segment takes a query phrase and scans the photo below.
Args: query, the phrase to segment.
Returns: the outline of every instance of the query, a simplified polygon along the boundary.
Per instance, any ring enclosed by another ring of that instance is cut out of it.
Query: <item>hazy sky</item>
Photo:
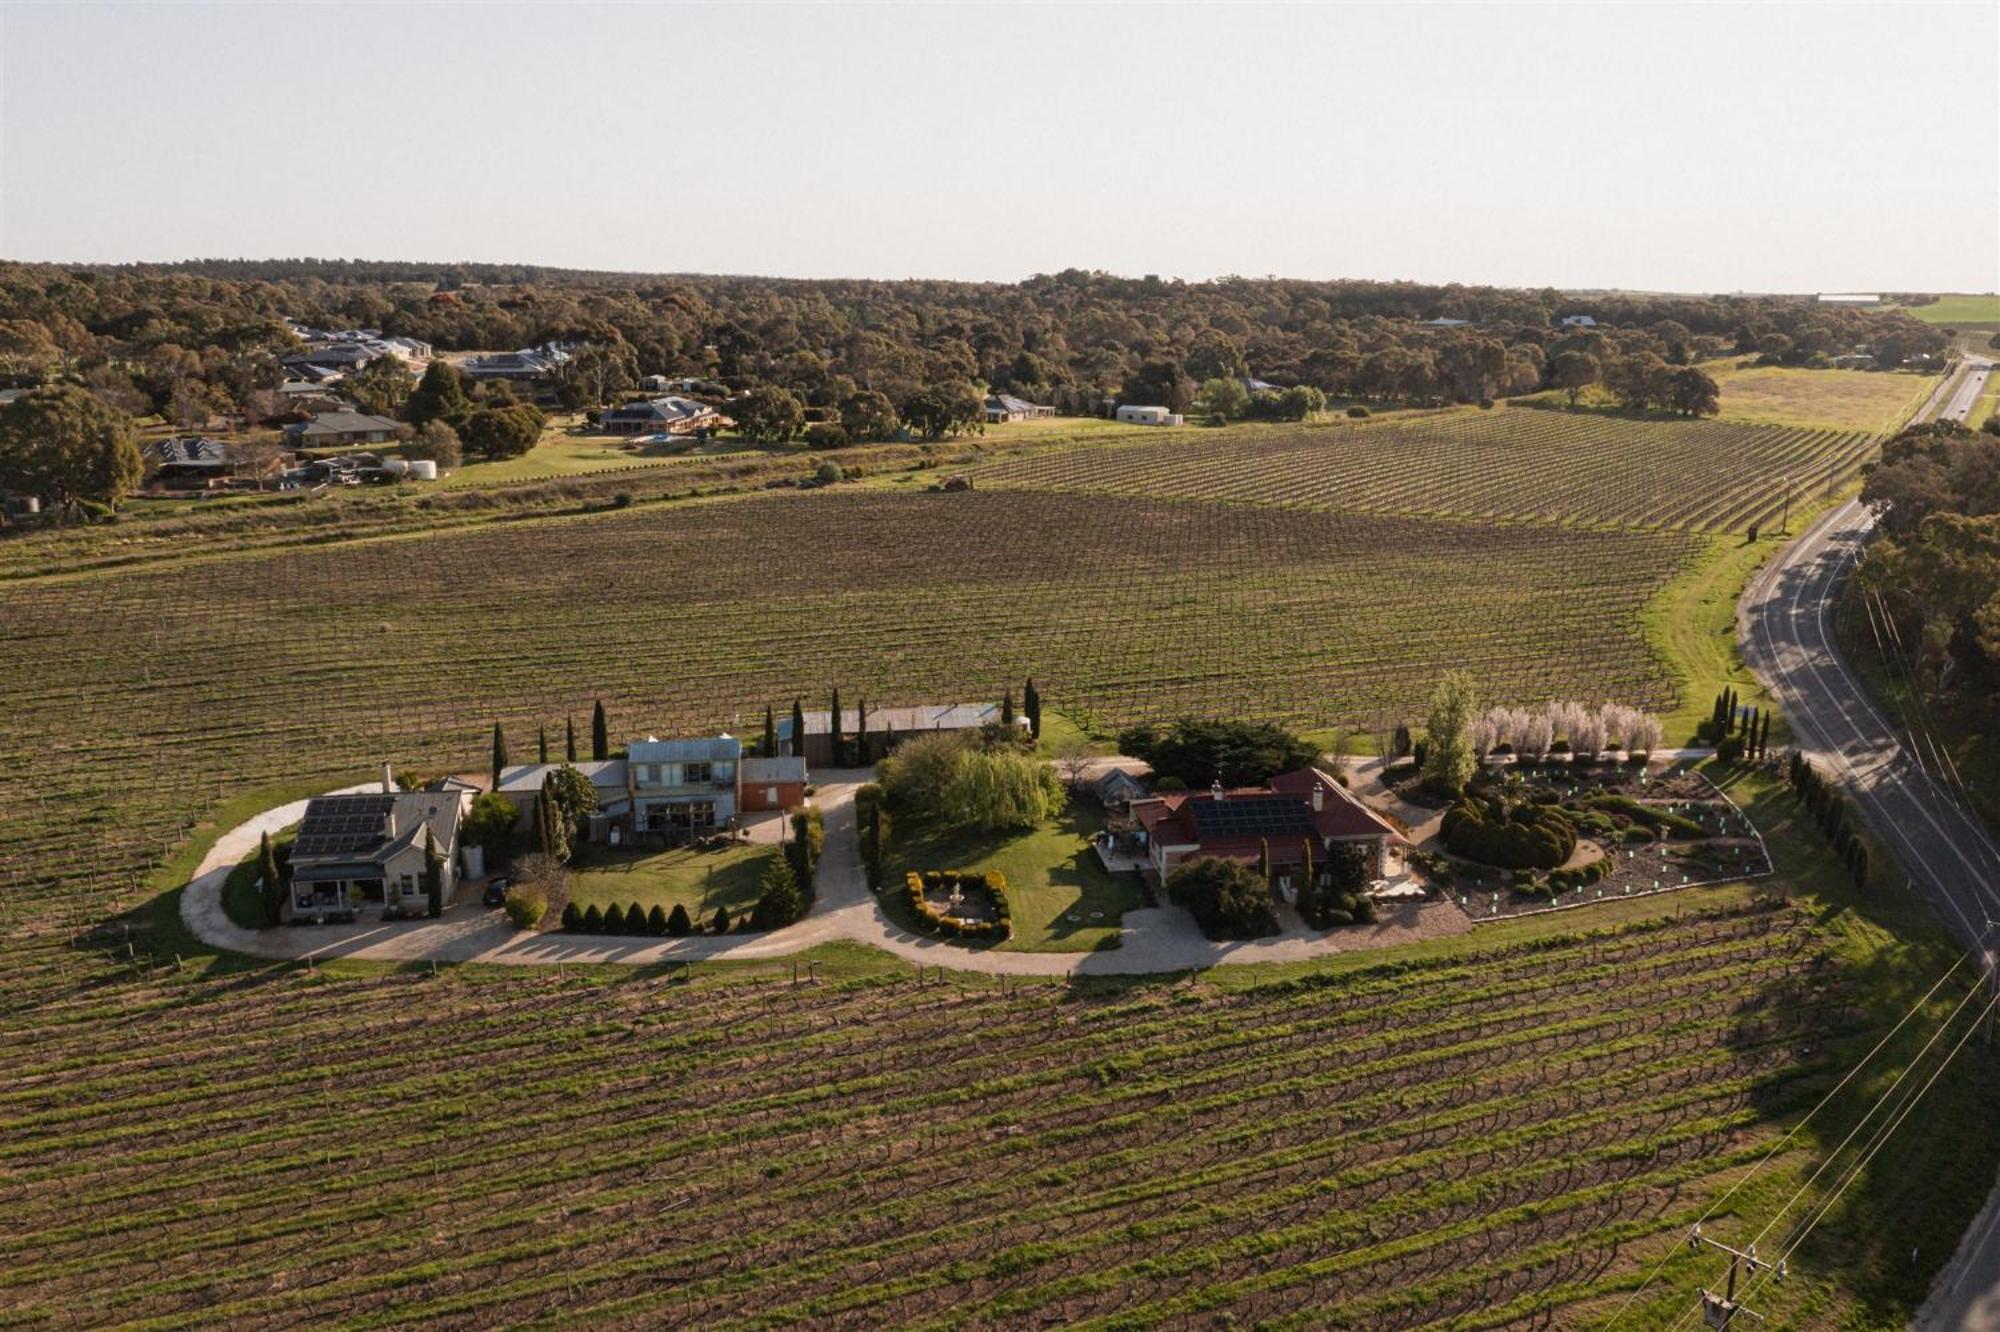
[[[831,5],[47,4],[0,2],[0,257],[51,261],[296,256],[492,260],[631,270],[1012,280],[1069,266],[1202,279],[1227,273],[1698,290],[1994,290],[2000,276],[2000,5],[1105,5]]]

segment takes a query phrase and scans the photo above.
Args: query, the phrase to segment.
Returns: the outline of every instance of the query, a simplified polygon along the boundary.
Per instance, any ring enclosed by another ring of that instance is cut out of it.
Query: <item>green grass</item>
[[[224,883],[222,894],[222,905],[230,921],[240,928],[259,929],[265,925],[264,906],[258,886],[261,864],[261,847],[253,850],[231,870]],[[294,824],[281,831],[272,841],[274,851],[281,859],[296,839],[298,826]]]
[[[780,852],[775,846],[762,844],[734,846],[722,850],[614,848],[587,843],[572,862],[570,898],[581,910],[591,905],[627,907],[635,902],[648,909],[657,905],[669,913],[676,904],[685,906],[694,920],[706,924],[719,908],[726,908],[733,919],[749,911],[759,896],[758,884],[768,862]]]
[[[1894,430],[1920,407],[1939,381],[1939,374],[1756,366],[1747,359],[1704,362],[1701,368],[1719,384],[1721,410],[1718,419],[1760,424],[1793,425],[1886,433]]]
[[[628,437],[570,433],[582,421],[580,416],[553,417],[537,444],[522,456],[493,462],[469,460],[440,479],[439,485],[446,489],[487,486],[581,476],[623,469],[661,466],[749,451],[749,447],[733,439],[715,440],[683,453],[665,453],[643,449]]]
[[[1926,305],[1903,307],[1904,312],[1926,323],[1955,326],[2000,323],[2000,294],[1942,294],[1937,301]]]
[[[882,902],[903,924],[897,890],[906,872],[939,869],[999,870],[1007,880],[1014,935],[996,947],[1006,951],[1075,952],[1115,946],[1123,913],[1145,904],[1134,876],[1109,874],[1097,859],[1089,840],[1103,825],[1093,811],[1074,807],[1034,831],[1012,834],[936,833],[898,828],[885,876]]]

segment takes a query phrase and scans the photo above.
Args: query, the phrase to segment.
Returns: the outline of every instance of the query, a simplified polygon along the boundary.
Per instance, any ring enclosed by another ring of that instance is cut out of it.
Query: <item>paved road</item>
[[[1937,415],[1942,418],[1970,424],[1968,415],[1984,390],[1994,366],[1993,360],[1977,357],[1966,357],[1962,371],[1955,382],[1951,384],[1948,400]]]
[[[1833,600],[1874,527],[1871,513],[1856,500],[1840,507],[1815,524],[1748,586],[1738,608],[1739,634],[1747,661],[1780,701],[1801,749],[1845,786],[1910,881],[1956,937],[1991,960],[1989,921],[2000,917],[2000,849],[1986,829],[1954,797],[1935,751],[1876,706],[1834,644],[1831,625]],[[2000,1187],[1942,1274],[1914,1325],[1925,1332],[2000,1332]],[[1983,388],[1992,363],[1978,360],[1930,403],[1925,414],[1962,419]]]

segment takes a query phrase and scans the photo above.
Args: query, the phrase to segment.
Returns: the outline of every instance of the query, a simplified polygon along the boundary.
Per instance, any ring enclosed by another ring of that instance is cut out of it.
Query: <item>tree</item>
[[[431,461],[436,463],[440,470],[449,470],[461,466],[463,455],[463,444],[456,430],[444,421],[435,419],[417,426],[412,437],[402,444],[402,454],[406,459]]]
[[[844,733],[843,713],[838,688],[832,690],[830,704],[830,740],[832,765],[837,768],[846,766],[846,747]]]
[[[1551,386],[1564,392],[1570,405],[1576,404],[1582,390],[1599,379],[1599,366],[1595,359],[1581,351],[1569,350],[1558,353],[1549,361],[1548,374]]]
[[[1469,673],[1452,670],[1439,681],[1432,693],[1426,725],[1426,750],[1421,772],[1426,784],[1440,792],[1455,794],[1462,790],[1473,774],[1476,761],[1467,737],[1468,726],[1477,707],[1475,683]]]
[[[1676,413],[1688,416],[1702,416],[1715,415],[1719,410],[1719,387],[1713,379],[1695,366],[1680,366],[1667,373],[1665,403]]]
[[[566,717],[565,724],[565,763],[572,764],[577,762],[578,756],[577,745],[573,717]]]
[[[364,412],[391,417],[398,415],[411,395],[416,382],[415,377],[401,359],[391,354],[376,357],[342,382],[341,389]]]
[[[1147,362],[1135,373],[1127,378],[1118,396],[1120,404],[1158,406],[1177,413],[1186,411],[1194,390],[1193,382],[1175,362],[1162,360]]]
[[[774,757],[778,753],[774,713],[772,707],[767,703],[764,722],[761,752],[765,757]]]
[[[892,403],[886,395],[873,389],[861,389],[839,403],[840,422],[849,440],[857,443],[890,439],[898,429],[899,419]]]
[[[880,763],[878,778],[892,806],[940,829],[964,828],[991,831],[1036,827],[1064,809],[1068,794],[1057,772],[1032,754],[1016,748],[985,749],[977,737],[962,733],[934,732],[915,736],[899,746]]]
[[[804,717],[800,700],[795,698],[792,708],[790,736],[791,753],[798,756],[804,756],[806,752],[806,737]]]
[[[737,422],[739,432],[745,440],[758,443],[781,443],[791,440],[803,430],[805,423],[805,408],[796,395],[785,388],[760,385],[728,404],[727,414]]]
[[[1042,711],[1040,695],[1033,678],[1029,677],[1025,682],[1023,692],[1023,711],[1029,723],[1030,734],[1033,739],[1039,741],[1042,729]]]
[[[549,752],[545,725],[539,725],[538,730],[538,763],[545,764],[549,763]]]
[[[731,920],[726,907],[718,906],[710,928],[717,934],[727,934],[731,927]]]
[[[931,384],[903,401],[901,415],[911,428],[929,440],[981,431],[984,427],[984,397],[970,382],[951,380]]]
[[[558,827],[560,852],[547,848],[548,853],[560,861],[567,862],[575,839],[589,817],[598,807],[595,787],[574,765],[566,763],[545,775],[538,803],[549,809]]]
[[[427,914],[434,919],[441,916],[444,904],[443,889],[444,856],[427,821],[424,828],[424,854],[425,862],[423,883],[427,905]]]
[[[599,700],[594,703],[592,725],[592,760],[603,761],[608,758],[608,724],[604,704]]]
[[[482,848],[489,871],[504,866],[512,853],[515,827],[519,819],[519,809],[505,797],[489,791],[475,796],[461,829],[465,843]]]
[[[1278,927],[1267,881],[1246,865],[1233,861],[1199,856],[1180,865],[1168,879],[1168,895],[1172,901],[1190,911],[1205,934],[1212,938],[1236,939],[1256,937],[1273,933]]]
[[[613,342],[591,342],[573,351],[568,359],[557,366],[553,377],[556,399],[564,407],[573,411],[583,407],[605,404],[635,388],[639,381],[637,353],[629,344],[620,340]]]
[[[1150,725],[1129,728],[1118,736],[1119,751],[1145,760],[1158,776],[1173,776],[1190,788],[1205,788],[1215,781],[1229,787],[1259,785],[1272,776],[1314,764],[1318,757],[1317,747],[1273,724],[1185,717],[1162,731]]]
[[[279,864],[268,831],[261,836],[259,864],[263,913],[266,925],[275,926],[281,923],[285,896],[285,889]]]
[[[473,412],[473,404],[466,391],[466,378],[457,367],[441,360],[432,360],[403,405],[403,418],[414,425],[420,426],[433,421],[442,421],[455,429],[461,426]]]
[[[493,728],[491,746],[491,770],[492,778],[489,789],[496,791],[500,785],[502,770],[508,765],[508,752],[501,724],[496,721]]]
[[[1218,379],[1239,380],[1248,374],[1248,366],[1242,351],[1228,335],[1211,327],[1196,337],[1185,359],[1185,371],[1195,380],[1210,381]]]
[[[1241,382],[1234,378],[1211,378],[1202,383],[1200,392],[1203,406],[1209,414],[1224,419],[1239,419],[1249,410],[1250,396]]]
[[[685,905],[676,902],[670,915],[665,916],[662,923],[666,934],[676,937],[684,937],[692,932],[693,924]],[[657,913],[661,910],[655,905],[652,912]]]
[[[773,930],[793,923],[804,915],[805,901],[791,865],[783,857],[773,856],[769,860],[760,880],[760,892],[751,914],[752,929]]]
[[[1607,385],[1626,407],[1644,412],[1665,402],[1670,392],[1671,370],[1659,356],[1651,352],[1641,352],[1615,361],[1606,376]]]
[[[523,455],[534,447],[546,426],[546,419],[538,409],[527,404],[501,408],[482,408],[470,413],[458,429],[466,448],[488,460],[504,459]]]
[[[1017,719],[1013,694],[1010,688],[1004,692],[1001,705],[1000,720],[1003,727],[1011,727],[1015,725]]]
[[[114,507],[143,480],[144,466],[129,419],[84,390],[71,384],[34,390],[0,408],[0,489],[38,497],[55,509],[66,512],[83,500]]]

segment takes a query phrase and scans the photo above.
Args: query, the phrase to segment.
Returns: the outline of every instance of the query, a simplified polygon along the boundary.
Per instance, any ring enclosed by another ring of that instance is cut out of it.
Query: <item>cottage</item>
[[[895,708],[869,708],[864,717],[857,709],[844,709],[839,723],[848,761],[871,762],[899,741],[914,733],[971,731],[1001,722],[1001,710],[998,704],[958,704]],[[790,715],[777,718],[776,732],[782,754],[802,756],[810,767],[835,766],[832,714],[826,711],[803,712],[805,734],[802,744],[795,744]],[[859,752],[864,720],[869,752],[864,760]],[[1029,727],[1026,718],[1017,715],[1013,724],[1024,732]]]
[[[397,792],[385,764],[381,792],[320,796],[308,802],[292,851],[284,917],[289,921],[354,916],[364,905],[379,905],[389,912],[416,912],[427,908],[425,881],[428,850],[433,846],[442,860],[442,892],[448,902],[459,877],[459,828],[470,795],[461,791]]]
[[[466,361],[461,367],[464,374],[474,380],[494,379],[516,381],[529,381],[545,379],[553,375],[559,367],[570,359],[569,350],[565,345],[551,342],[538,347],[476,356]]]
[[[798,756],[781,755],[773,757],[746,757],[740,763],[740,808],[745,812],[763,812],[792,809],[804,803],[808,776],[806,759]]]
[[[1254,863],[1268,850],[1273,868],[1280,870],[1300,864],[1309,842],[1324,865],[1324,853],[1340,842],[1365,846],[1369,877],[1381,877],[1390,871],[1392,852],[1404,842],[1395,829],[1359,801],[1329,775],[1315,768],[1304,768],[1272,778],[1264,787],[1165,795],[1134,802],[1131,810],[1143,833],[1151,874],[1162,882],[1187,859],[1210,857]]]
[[[629,765],[624,758],[590,761],[580,761],[572,765],[591,783],[596,795],[597,808],[590,821],[589,841],[605,840],[611,827],[630,828],[631,791]],[[516,828],[533,829],[541,791],[548,776],[566,764],[558,763],[536,763],[502,769],[496,792],[514,804],[518,812]]]
[[[1010,394],[992,394],[985,397],[984,408],[985,419],[988,424],[1015,421],[1051,416],[1055,412],[1053,407],[1035,404]]]
[[[310,421],[286,426],[287,443],[296,448],[345,447],[356,444],[388,442],[401,436],[404,430],[402,423],[386,418],[346,410],[316,414]]]
[[[718,430],[734,424],[707,404],[685,397],[666,395],[627,403],[604,413],[599,424],[604,433],[616,435],[688,435],[703,429]]]
[[[1184,423],[1184,417],[1161,406],[1120,404],[1114,414],[1119,422],[1160,426],[1178,426]]]
[[[202,489],[231,475],[233,471],[226,446],[219,440],[198,436],[163,439],[151,442],[145,450],[156,467],[155,475],[161,484],[172,489]]]
[[[713,738],[664,740],[651,737],[628,745],[630,816],[632,831],[678,843],[732,826],[738,812],[738,768],[742,753],[741,741],[725,734]]]

